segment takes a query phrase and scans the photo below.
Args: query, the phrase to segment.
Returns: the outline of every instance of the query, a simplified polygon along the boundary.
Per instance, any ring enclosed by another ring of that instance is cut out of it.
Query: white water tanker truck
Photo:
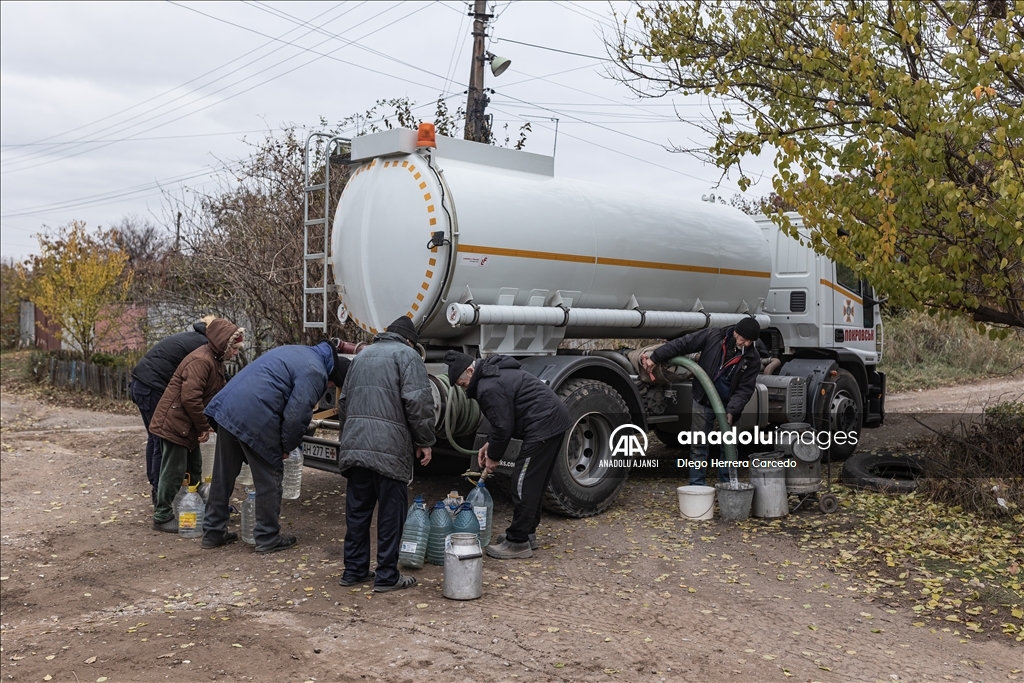
[[[847,432],[880,425],[884,416],[885,376],[876,369],[882,353],[882,322],[870,285],[780,231],[768,218],[756,219],[728,206],[555,177],[551,157],[399,128],[355,138],[350,141],[352,172],[337,207],[330,235],[330,253],[310,253],[308,234],[306,264],[321,259],[332,268],[335,286],[307,281],[307,293],[338,296],[337,314],[373,334],[404,313],[417,327],[430,374],[444,374],[441,356],[450,348],[478,356],[510,354],[561,396],[575,419],[550,482],[545,504],[553,511],[572,516],[594,515],[610,505],[623,485],[626,472],[608,465],[614,447],[608,439],[617,426],[628,422],[672,445],[690,422],[691,388],[689,381],[648,382],[637,372],[636,349],[573,350],[563,348],[567,339],[658,340],[711,326],[727,327],[750,315],[760,322],[764,355],[772,358],[738,424],[740,431],[804,421]],[[323,469],[336,469],[337,451],[330,438],[306,437],[306,464]],[[486,424],[462,441],[465,449],[483,444]],[[440,428],[447,396],[441,386],[435,399]],[[832,446],[833,460],[851,454],[855,443]]]

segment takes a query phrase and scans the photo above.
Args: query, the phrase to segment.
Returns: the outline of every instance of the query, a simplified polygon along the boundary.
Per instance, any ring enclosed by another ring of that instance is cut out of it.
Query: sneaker
[[[239,538],[238,534],[233,532],[225,532],[218,538],[211,534],[204,534],[201,544],[202,549],[212,549],[236,542]]]
[[[486,547],[485,551],[488,556],[498,559],[519,559],[532,557],[533,553],[529,542],[516,543],[510,542],[506,539],[501,543],[497,545],[492,544]]]
[[[417,580],[415,577],[404,575],[400,575],[398,581],[392,585],[375,585],[373,591],[376,592],[390,592],[409,588],[417,584]]]
[[[347,587],[371,581],[375,578],[375,572],[371,571],[361,578],[349,580],[344,577],[344,574],[339,580],[339,585]]]
[[[279,534],[279,535],[275,542],[268,546],[258,546],[254,549],[256,553],[269,553],[287,549],[292,547],[297,543],[297,539],[295,536],[283,534]]]
[[[153,530],[169,533],[177,534],[179,532],[177,519],[172,518],[171,519],[161,523],[153,521],[152,526]]]
[[[530,533],[528,537],[531,550],[536,550],[540,547],[535,533]],[[496,545],[501,545],[506,540],[506,536],[504,533],[498,535],[493,542]]]

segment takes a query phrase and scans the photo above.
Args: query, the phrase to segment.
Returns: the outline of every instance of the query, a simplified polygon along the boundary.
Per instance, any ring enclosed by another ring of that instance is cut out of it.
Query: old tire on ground
[[[834,434],[838,431],[857,434],[855,439],[859,442],[863,424],[863,406],[862,397],[859,386],[851,373],[845,370],[839,370],[835,380],[836,388],[832,401],[828,408],[830,431]],[[846,443],[842,445],[831,445],[831,458],[832,462],[844,461],[853,455],[857,447],[856,443]]]
[[[565,382],[557,392],[570,413],[573,425],[566,434],[544,495],[544,508],[557,514],[578,518],[599,514],[611,505],[623,487],[628,473],[628,468],[600,468],[600,461],[610,459],[612,450],[609,441],[612,431],[620,425],[629,422],[628,407],[618,392],[608,384],[595,380],[577,379]]]
[[[910,493],[916,489],[918,480],[924,475],[924,467],[920,456],[915,454],[861,453],[853,456],[845,461],[842,472],[842,479],[845,484],[855,487],[876,490],[889,493]]]

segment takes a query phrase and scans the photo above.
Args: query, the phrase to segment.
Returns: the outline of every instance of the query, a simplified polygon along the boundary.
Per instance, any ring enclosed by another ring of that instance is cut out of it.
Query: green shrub
[[[987,407],[982,421],[964,420],[938,436],[924,461],[925,475],[918,488],[919,493],[937,501],[985,516],[1016,516],[1024,507],[1024,402],[1009,402]]]
[[[887,373],[888,387],[891,391],[935,387],[988,376],[1012,373],[1024,367],[1024,338],[1017,332],[1002,340],[990,340],[987,335],[980,334],[972,323],[964,318],[932,316],[919,312],[911,312],[885,317],[885,339],[883,359],[879,369]]]

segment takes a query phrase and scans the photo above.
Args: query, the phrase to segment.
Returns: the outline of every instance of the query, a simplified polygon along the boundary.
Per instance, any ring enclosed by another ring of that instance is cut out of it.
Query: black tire
[[[909,493],[915,490],[918,482],[924,475],[924,466],[920,456],[914,454],[862,453],[852,456],[844,462],[842,473],[842,479],[847,485],[889,493]]]
[[[838,508],[838,499],[834,494],[828,493],[823,495],[819,499],[819,508],[823,513],[828,514],[835,512]]]
[[[551,512],[569,517],[580,518],[599,514],[610,506],[623,488],[629,469],[599,468],[597,462],[610,456],[611,448],[608,442],[612,430],[629,421],[628,407],[618,392],[608,384],[595,380],[578,379],[565,382],[557,392],[570,413],[574,426],[567,431],[544,495],[544,507]]]
[[[857,434],[855,440],[859,442],[863,425],[863,400],[859,386],[851,373],[845,370],[839,370],[836,380],[836,387],[832,402],[828,408],[830,431],[834,434],[838,431]],[[857,447],[857,443],[846,443],[842,445],[833,444],[830,453],[832,462],[839,462],[844,461],[854,454]]]

